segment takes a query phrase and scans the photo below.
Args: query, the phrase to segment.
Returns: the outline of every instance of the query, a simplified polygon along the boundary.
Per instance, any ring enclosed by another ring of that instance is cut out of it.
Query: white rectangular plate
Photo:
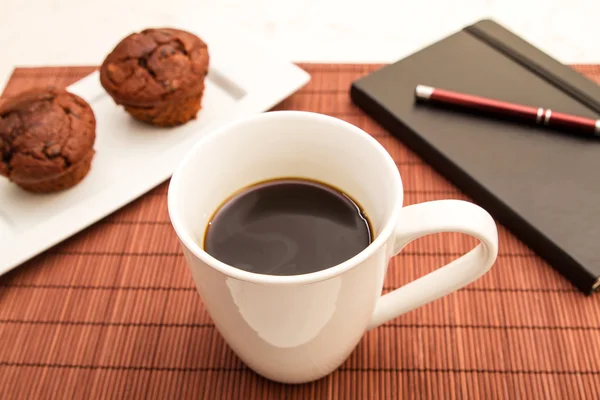
[[[68,90],[84,98],[92,106],[97,122],[96,141],[94,147],[96,151],[91,170],[85,179],[74,188],[58,193],[43,195],[27,193],[5,179],[0,179],[0,275],[110,214],[169,178],[188,149],[210,130],[234,119],[266,111],[306,84],[310,78],[308,74],[289,62],[267,53],[241,38],[232,38],[228,28],[224,33],[214,29],[178,26],[195,33],[208,43],[211,58],[201,110],[196,119],[176,128],[157,128],[135,121],[109,97],[100,85],[98,73],[94,73],[70,86]]]

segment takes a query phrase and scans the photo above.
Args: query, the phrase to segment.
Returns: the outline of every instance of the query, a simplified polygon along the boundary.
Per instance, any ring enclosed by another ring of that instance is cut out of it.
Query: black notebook
[[[570,68],[556,61],[494,22],[484,19],[400,61],[380,69],[354,82],[351,88],[351,97],[358,106],[421,156],[439,172],[454,183],[585,293],[592,293],[600,284],[600,141],[537,127],[499,120],[415,103],[414,88],[420,84],[503,100],[598,119],[600,112],[600,87]]]

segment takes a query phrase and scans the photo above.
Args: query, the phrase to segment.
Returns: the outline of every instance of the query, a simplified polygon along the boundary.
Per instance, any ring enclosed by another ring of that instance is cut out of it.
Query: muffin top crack
[[[203,81],[208,71],[208,46],[196,36],[184,31],[168,28],[161,29],[148,29],[130,35],[123,39],[105,59],[100,70],[100,81],[105,90],[120,104],[138,107],[150,107],[158,103],[175,99],[196,92],[200,93],[203,89]]]
[[[0,103],[0,174],[14,181],[37,181],[61,174],[72,165],[76,164],[88,156],[95,140],[95,118],[92,110],[84,100],[63,90],[49,89],[36,89],[19,94]]]

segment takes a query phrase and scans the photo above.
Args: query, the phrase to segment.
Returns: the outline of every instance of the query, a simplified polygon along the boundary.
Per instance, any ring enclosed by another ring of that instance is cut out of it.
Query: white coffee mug
[[[194,146],[182,161],[171,180],[168,197],[169,214],[197,288],[217,329],[244,363],[264,377],[280,382],[299,383],[318,379],[332,372],[346,360],[365,332],[387,321],[459,289],[485,274],[495,261],[498,246],[496,225],[488,213],[480,207],[464,201],[444,200],[403,207],[403,186],[395,161],[377,141],[359,128],[336,118],[308,112],[281,111],[261,114],[223,126],[212,132]],[[363,206],[375,230],[375,240],[356,256],[338,265],[309,274],[290,276],[276,276],[251,273],[220,262],[204,251],[201,245],[209,219],[222,202],[239,189],[264,180],[289,177],[306,178],[327,183],[344,191]],[[388,261],[414,239],[437,232],[461,232],[476,237],[481,242],[476,248],[449,264],[385,295],[381,295]]]

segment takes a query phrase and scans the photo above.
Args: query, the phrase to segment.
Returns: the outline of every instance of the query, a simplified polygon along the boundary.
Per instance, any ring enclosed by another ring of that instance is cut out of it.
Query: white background
[[[175,25],[179,17],[193,18],[200,24],[206,21],[221,24],[224,30],[251,38],[294,61],[329,62],[392,62],[481,18],[492,18],[564,63],[600,63],[600,0],[281,0],[0,0],[0,88],[4,84],[15,65],[97,65],[122,37],[131,32],[145,27]]]

